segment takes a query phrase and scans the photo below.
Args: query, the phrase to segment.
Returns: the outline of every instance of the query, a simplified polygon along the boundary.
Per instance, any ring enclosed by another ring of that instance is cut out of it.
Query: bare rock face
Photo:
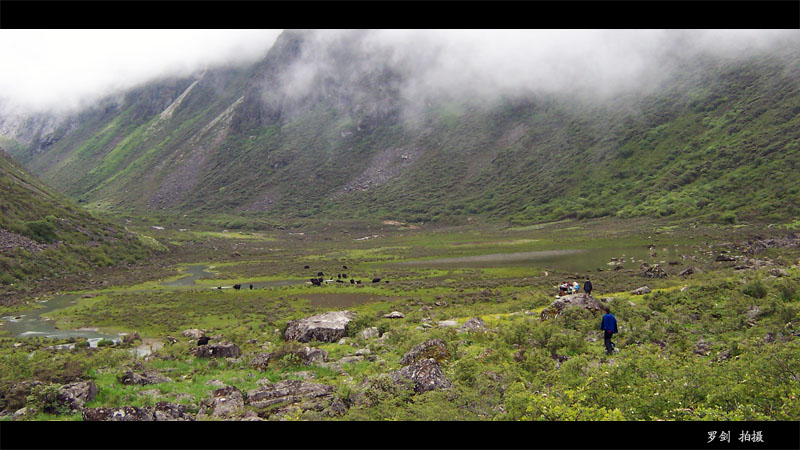
[[[241,349],[236,345],[229,342],[219,342],[221,343],[214,344],[202,345],[197,347],[193,347],[191,351],[195,356],[203,358],[212,357],[216,357],[235,358],[241,355]]]
[[[631,292],[631,294],[636,295],[643,295],[651,292],[651,290],[648,286],[644,286],[639,288],[638,288]]]
[[[147,408],[141,408],[130,406],[124,406],[116,408],[91,408],[82,410],[82,416],[84,421],[152,421],[153,417],[152,412]]]
[[[389,374],[392,379],[401,384],[403,378],[414,382],[414,391],[417,393],[427,392],[435,389],[451,388],[451,383],[444,375],[441,366],[431,357],[426,359],[421,359],[397,371],[392,372]]]
[[[608,306],[599,302],[589,295],[584,293],[577,293],[560,297],[554,301],[551,305],[543,310],[540,316],[540,320],[546,320],[560,316],[567,307],[578,307],[586,309],[594,313],[604,313],[608,311]]]
[[[176,404],[165,402],[158,402],[153,409],[153,421],[194,421],[195,419],[191,414],[187,412],[187,406],[185,405]]]
[[[93,400],[97,394],[98,390],[97,386],[91,381],[83,381],[81,382],[70,383],[59,388],[57,398],[59,403],[68,405],[71,410],[79,409],[83,408],[84,404]]]
[[[322,342],[335,342],[347,335],[347,324],[355,317],[355,313],[350,311],[334,311],[326,313],[295,320],[288,322],[285,337],[286,341],[293,340],[301,342],[308,342],[315,340]]]
[[[442,339],[432,339],[423,342],[414,347],[405,354],[401,360],[400,363],[404,365],[408,365],[413,363],[418,360],[431,358],[437,361],[443,361],[449,359],[451,355],[450,354],[445,343]]]
[[[315,383],[299,380],[285,380],[274,383],[268,383],[261,387],[254,390],[248,391],[247,396],[246,404],[261,409],[277,404],[286,403],[296,404],[305,402],[305,406],[310,407],[309,401],[316,404],[315,406],[325,406],[320,403],[328,404],[332,399],[334,388],[330,385]]]
[[[460,332],[475,331],[484,331],[487,327],[485,322],[481,319],[476,317],[477,318],[472,318],[463,323],[459,329]]]
[[[203,401],[203,405],[211,409],[211,416],[216,418],[231,417],[238,414],[244,406],[244,398],[241,391],[237,387],[227,386],[213,391],[210,397]]]
[[[142,374],[138,374],[128,369],[124,374],[118,376],[117,378],[120,383],[126,385],[143,385],[163,383],[173,381],[169,378],[154,372],[145,372]]]

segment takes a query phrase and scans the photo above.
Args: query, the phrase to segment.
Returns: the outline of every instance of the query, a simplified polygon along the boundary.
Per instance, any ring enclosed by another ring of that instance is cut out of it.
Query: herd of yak
[[[341,283],[345,283],[348,277],[346,273],[341,273],[337,274],[337,279],[324,280],[324,272],[318,272],[316,278],[310,278],[310,281],[313,286],[321,286],[325,283],[334,282]],[[361,280],[356,280],[353,278],[349,278],[349,284],[362,284]],[[236,290],[240,290],[243,286],[240,284],[236,284],[232,286]],[[372,283],[379,283],[382,279],[377,277],[372,279]],[[250,290],[254,289],[253,283],[248,286]],[[342,265],[343,269],[347,269],[347,265]],[[220,285],[216,288],[219,290],[223,289]],[[311,267],[307,265],[303,269],[308,269]],[[388,279],[383,282],[389,283]]]

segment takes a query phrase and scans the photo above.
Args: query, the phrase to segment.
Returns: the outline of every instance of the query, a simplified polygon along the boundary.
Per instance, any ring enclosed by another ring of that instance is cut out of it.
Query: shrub
[[[763,298],[767,295],[767,290],[765,284],[761,280],[757,279],[747,284],[742,290],[743,293],[751,297],[756,298]]]
[[[27,235],[36,240],[43,243],[51,243],[55,241],[57,236],[55,228],[52,224],[45,220],[27,222],[26,224],[28,231]]]

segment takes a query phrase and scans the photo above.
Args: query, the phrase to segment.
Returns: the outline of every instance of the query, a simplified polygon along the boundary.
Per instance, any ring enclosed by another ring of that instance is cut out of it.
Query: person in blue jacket
[[[615,317],[609,309],[607,313],[602,317],[601,322],[601,328],[604,332],[604,341],[606,349],[607,354],[610,355],[613,351],[614,345],[611,339],[614,333],[618,333],[617,321]]]

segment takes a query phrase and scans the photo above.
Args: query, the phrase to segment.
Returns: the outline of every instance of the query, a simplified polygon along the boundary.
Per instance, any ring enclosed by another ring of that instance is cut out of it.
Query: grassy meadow
[[[61,330],[91,327],[114,333],[138,333],[143,341],[164,344],[146,357],[132,351],[143,342],[86,347],[79,340],[11,336],[0,327],[0,388],[4,421],[23,405],[34,411],[23,420],[81,420],[81,414],[55,407],[46,387],[77,380],[93,380],[99,393],[86,407],[152,406],[161,400],[184,405],[196,414],[220,382],[245,392],[259,387],[260,380],[304,379],[331,386],[346,408],[334,417],[310,408],[287,414],[246,406],[262,419],[273,420],[800,420],[800,337],[800,248],[769,248],[751,255],[735,244],[748,240],[785,237],[788,229],[750,225],[678,225],[647,220],[604,219],[592,221],[563,221],[531,227],[508,228],[494,225],[408,229],[400,224],[337,222],[301,229],[252,233],[205,230],[180,231],[176,226],[148,233],[171,251],[153,264],[154,272],[131,278],[110,274],[103,289],[75,290],[80,296],[76,304],[49,314]],[[346,309],[356,313],[344,342],[309,344],[327,351],[329,363],[304,365],[291,351],[299,345],[282,338],[288,321],[326,311]],[[401,367],[400,358],[415,345],[435,337],[444,341],[450,355],[440,363],[452,387],[422,393],[372,382]],[[619,352],[606,356],[597,313],[570,307],[558,318],[542,321],[539,313],[555,300],[558,284],[566,280],[582,282],[590,276],[595,299],[603,299],[618,319],[620,332],[614,339]],[[214,342],[231,341],[243,352],[239,358],[196,358],[189,351],[197,342],[180,336],[183,329],[203,328]],[[143,386],[122,385],[116,377],[128,369],[157,371],[173,381]],[[459,325],[476,316],[486,322],[487,330],[463,332],[437,322],[453,320]],[[32,378],[45,384],[22,398],[13,396],[11,386]],[[644,278],[640,263],[660,264],[669,275],[665,278]],[[346,273],[345,282],[313,286],[307,281],[319,271],[329,280]],[[261,352],[279,355],[258,371],[250,361]],[[735,269],[746,257],[770,263],[758,269]],[[376,326],[383,336],[364,340],[359,332]],[[79,343],[73,350],[47,348],[70,341]],[[349,361],[345,358],[366,349],[371,357]],[[631,291],[647,284],[653,292],[634,296]],[[735,261],[716,261],[721,252],[738,257]],[[393,310],[404,313],[403,319],[383,318]],[[689,266],[700,270],[691,275],[678,275]],[[194,283],[173,284],[191,274]],[[0,316],[13,314],[7,307]]]

